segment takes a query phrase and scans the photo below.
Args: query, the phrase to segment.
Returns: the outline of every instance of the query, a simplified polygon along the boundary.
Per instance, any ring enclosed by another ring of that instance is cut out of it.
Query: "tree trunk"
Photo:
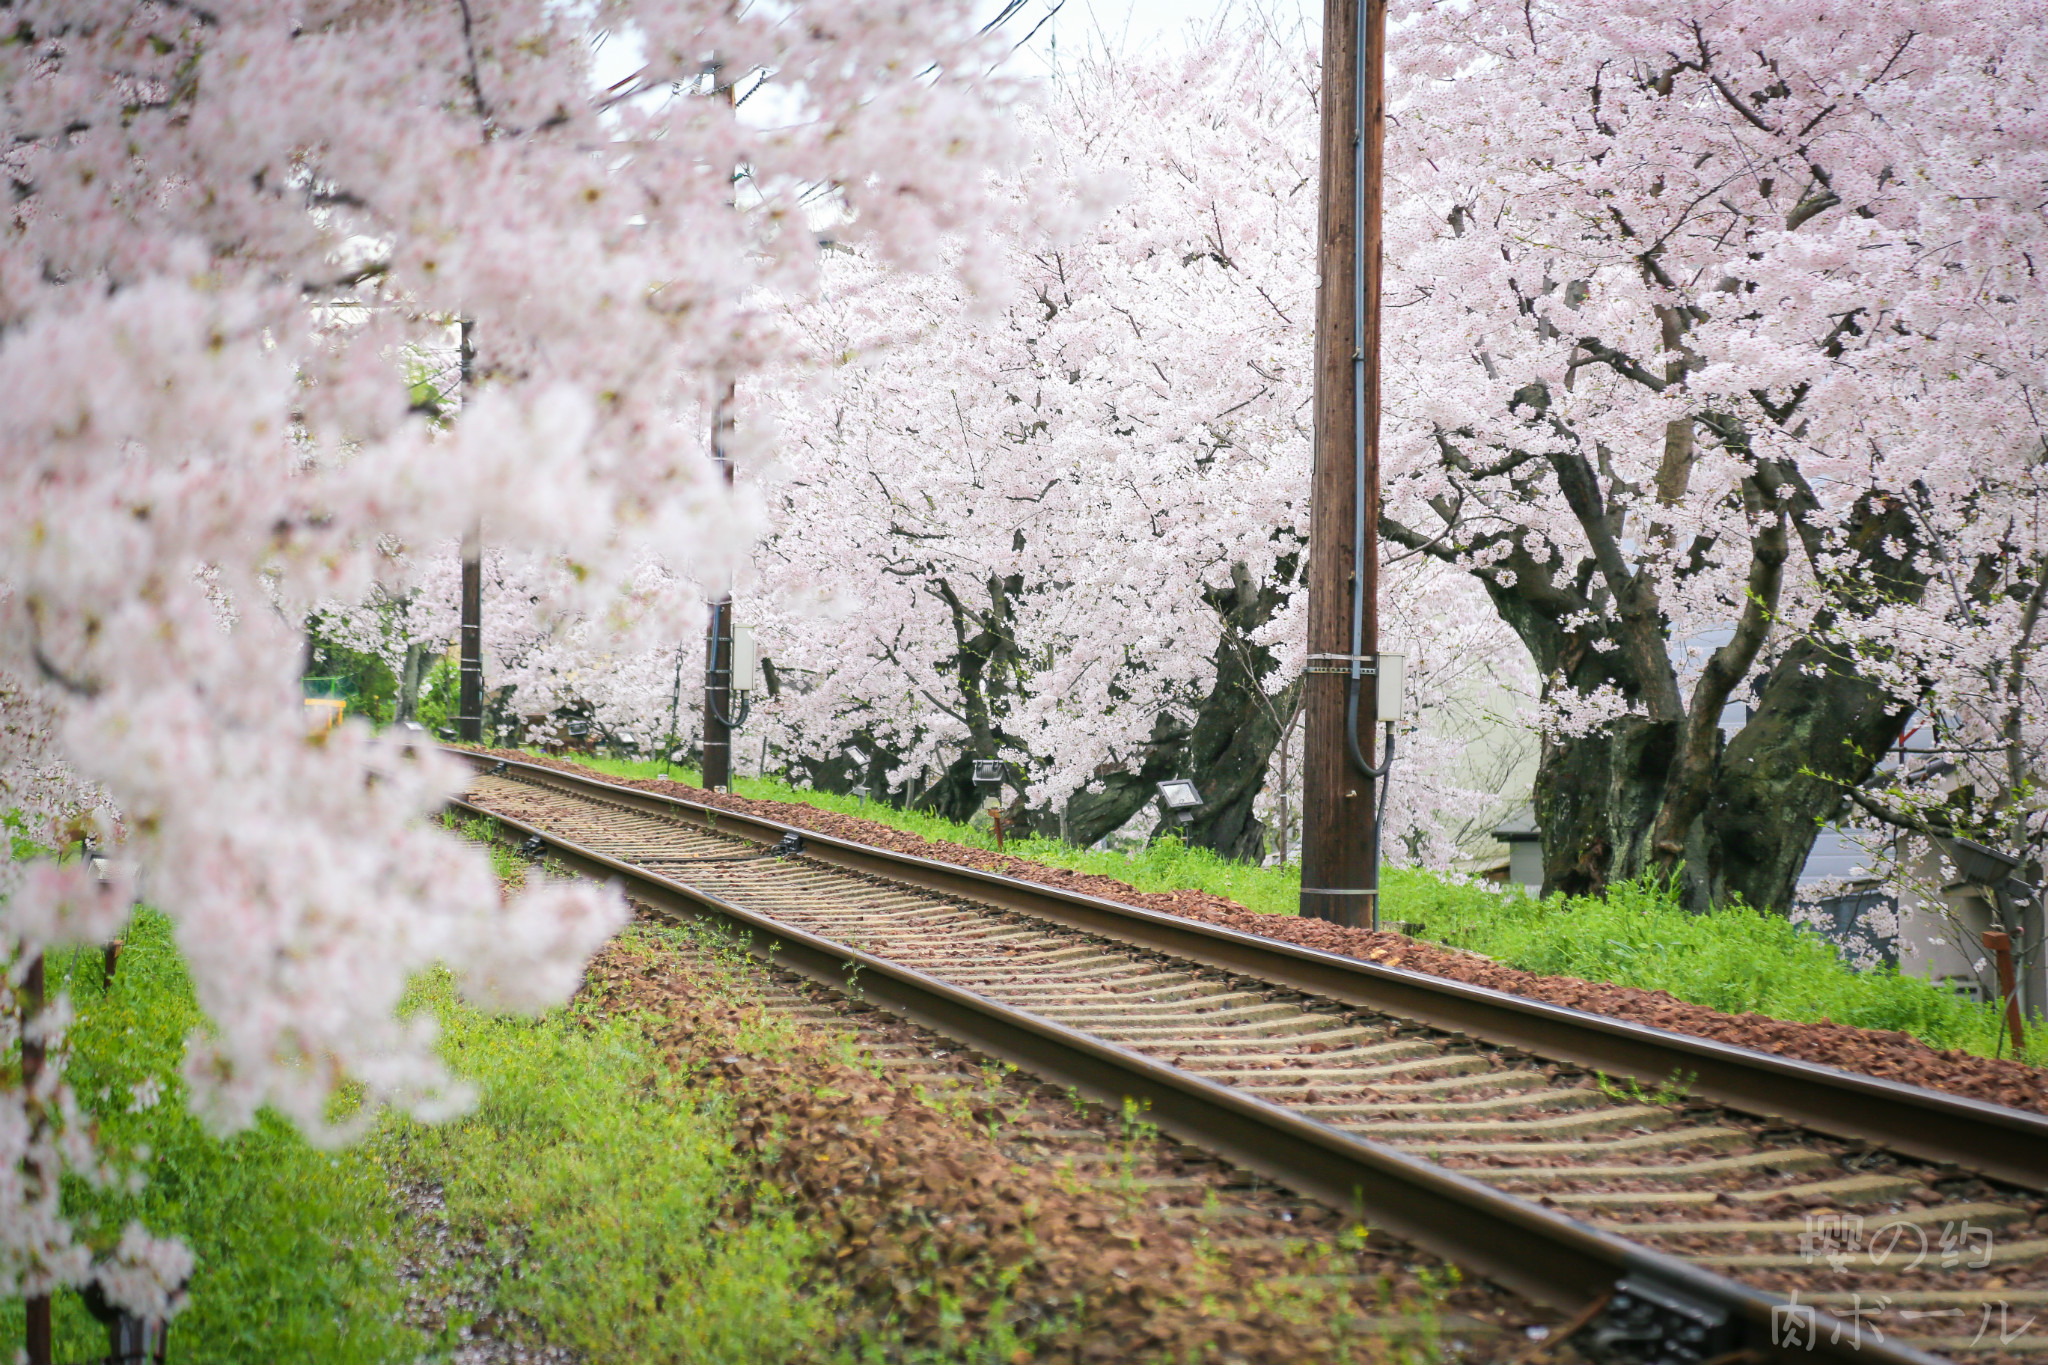
[[[1585,735],[1544,739],[1532,794],[1533,813],[1543,837],[1544,894],[1598,894],[1613,880],[1624,880],[1646,871],[1649,834],[1662,800],[1666,774],[1675,739],[1675,725],[1629,719]]]
[[[1193,729],[1167,714],[1159,715],[1137,771],[1104,774],[1100,790],[1078,792],[1067,807],[1067,838],[1081,845],[1091,844],[1124,824],[1157,795],[1156,783],[1175,776],[1193,780],[1205,799],[1192,822],[1183,828],[1188,842],[1230,858],[1257,861],[1264,856],[1265,830],[1256,817],[1255,803],[1302,684],[1296,679],[1278,697],[1265,694],[1264,681],[1276,666],[1268,649],[1251,643],[1250,635],[1270,620],[1288,598],[1284,586],[1255,584],[1242,565],[1234,567],[1230,586],[1207,593],[1222,627],[1214,655],[1214,682],[1197,707]],[[1282,560],[1277,577],[1283,585],[1293,580],[1295,560]]]
[[[1712,798],[1704,814],[1702,902],[1719,903],[1739,897],[1750,906],[1776,908],[1790,905],[1798,877],[1821,825],[1840,816],[1846,787],[1865,782],[1887,750],[1897,744],[1912,711],[1845,666],[1838,650],[1802,640],[1774,667],[1756,712],[1724,749]]]
[[[1137,770],[1112,771],[1098,776],[1099,790],[1086,789],[1076,792],[1067,805],[1067,837],[1071,843],[1086,847],[1120,828],[1157,796],[1156,783],[1172,777],[1185,775],[1181,770],[1189,729],[1167,713],[1156,717],[1152,735],[1142,751]]]
[[[1211,689],[1194,707],[1194,726],[1162,710],[1133,767],[1103,771],[1061,810],[1021,807],[1014,784],[1005,790],[1011,827],[1088,846],[1120,828],[1157,797],[1156,784],[1171,777],[1191,778],[1208,798],[1186,830],[1190,842],[1232,857],[1256,859],[1263,854],[1264,832],[1253,810],[1273,752],[1295,703],[1298,682],[1277,697],[1266,696],[1263,683],[1276,666],[1269,650],[1249,640],[1284,604],[1297,571],[1297,559],[1280,560],[1273,584],[1256,584],[1242,565],[1235,568],[1228,586],[1205,593],[1221,624]],[[972,781],[972,760],[1017,756],[1024,747],[1002,729],[1010,700],[1028,671],[1014,635],[1012,603],[1024,586],[1015,575],[983,580],[988,606],[966,600],[944,577],[931,580],[929,590],[948,608],[958,644],[950,672],[958,710],[953,713],[969,730],[962,752],[909,804],[947,819],[966,822],[985,804],[991,790]],[[803,761],[818,786],[844,791],[849,768],[835,755]]]
[[[402,665],[395,720],[400,723],[417,721],[419,694],[429,655],[426,647],[418,643],[408,644]]]
[[[1798,878],[1821,827],[1840,816],[1844,790],[1867,779],[1886,751],[1896,744],[1911,711],[1845,665],[1837,650],[1804,639],[1790,648],[1768,677],[1755,712],[1722,748],[1713,766],[1708,806],[1687,831],[1679,889],[1686,906],[1697,911],[1736,901],[1781,913],[1793,903]],[[1532,801],[1544,840],[1545,893],[1598,894],[1610,884],[1656,871],[1650,836],[1666,792],[1677,727],[1637,718],[1614,722],[1586,736],[1545,739]]]
[[[1218,682],[1205,701],[1187,745],[1187,769],[1205,799],[1185,831],[1190,845],[1208,848],[1225,857],[1257,863],[1264,858],[1266,832],[1255,811],[1256,801],[1265,784],[1268,769],[1301,686],[1299,679],[1278,697],[1268,697],[1256,680],[1247,680],[1244,668],[1219,669]]]
[[[1561,468],[1559,476],[1592,543],[1604,546],[1609,563],[1567,562],[1557,548],[1514,530],[1491,543],[1497,558],[1474,570],[1501,616],[1520,636],[1544,680],[1544,699],[1617,693],[1628,712],[1577,736],[1546,736],[1531,799],[1544,842],[1545,893],[1597,894],[1613,882],[1644,876],[1675,877],[1687,907],[1702,910],[1738,899],[1757,909],[1786,913],[1819,828],[1839,815],[1846,788],[1863,782],[1898,738],[1912,710],[1858,671],[1856,659],[1833,632],[1887,602],[1916,600],[1926,585],[1915,525],[1896,496],[1866,492],[1833,530],[1822,528],[1818,498],[1789,465],[1761,460],[1743,488],[1752,517],[1747,603],[1683,700],[1667,623],[1639,568],[1631,572],[1618,549],[1619,524],[1601,504],[1588,470]],[[1796,533],[1813,564],[1848,558],[1857,571],[1838,575],[1846,586],[1805,631],[1786,642],[1756,688],[1756,710],[1729,741],[1718,727],[1736,686],[1765,658],[1789,533]],[[1436,554],[1428,538],[1383,518],[1382,531],[1409,548]]]
[[[960,823],[969,822],[984,798],[984,794],[972,781],[973,754],[964,754],[951,763],[937,778],[918,795],[914,803],[915,808]]]

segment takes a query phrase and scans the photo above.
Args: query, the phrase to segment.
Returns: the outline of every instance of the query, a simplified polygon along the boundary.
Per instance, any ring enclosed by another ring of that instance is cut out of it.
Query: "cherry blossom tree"
[[[1841,647],[1896,694],[1919,703],[1909,731],[1860,786],[1849,789],[1848,823],[1860,829],[1868,855],[1863,879],[1908,892],[1950,922],[1945,936],[1968,945],[1971,937],[1949,907],[1944,891],[1963,878],[1952,856],[1959,837],[2016,857],[2019,880],[2039,888],[2048,869],[2048,772],[2048,693],[2044,693],[2043,603],[2048,599],[2048,563],[2038,490],[2008,490],[1999,512],[2007,519],[1996,542],[1976,556],[1966,580],[1956,557],[1938,557],[1926,601],[1911,610],[1888,606],[1876,614],[1883,628],[1867,637],[1841,639]],[[2019,930],[2036,918],[2010,896],[2000,915],[2020,912]],[[1997,974],[1978,962],[1987,999],[1998,995]],[[1967,962],[1978,958],[1973,945],[1962,953]]]
[[[590,722],[598,735],[650,748],[669,728],[678,666],[701,670],[702,589],[652,557],[640,561],[599,611],[561,614],[536,610],[569,594],[573,570],[554,557],[492,546],[481,552],[481,616],[487,733],[513,744],[560,742],[573,718]],[[448,540],[417,555],[395,555],[387,577],[360,600],[318,603],[310,628],[318,640],[375,656],[389,668],[401,688],[393,719],[417,721],[420,693],[435,685],[453,689],[451,656],[460,626],[460,543]],[[685,741],[694,736],[694,711],[673,706]]]
[[[503,905],[484,859],[423,820],[461,780],[453,762],[378,740],[358,724],[309,740],[301,732],[297,679],[303,615],[313,602],[363,600],[396,559],[473,535],[557,566],[529,619],[600,618],[648,556],[708,574],[738,555],[751,526],[709,471],[701,433],[720,392],[786,353],[758,300],[803,298],[816,286],[818,224],[881,263],[984,275],[991,170],[1014,155],[1014,96],[963,4],[856,0],[743,7],[716,0],[443,0],[172,3],[29,0],[11,6],[0,48],[0,118],[12,198],[0,245],[0,732],[8,735],[8,798],[53,842],[68,798],[20,797],[60,769],[101,801],[111,879],[48,857],[9,864],[0,932],[11,1009],[30,1005],[41,953],[108,937],[127,914],[135,868],[174,929],[213,1030],[191,1041],[184,1098],[225,1130],[267,1105],[322,1136],[336,1086],[431,1115],[461,1102],[421,1022],[393,1014],[406,975],[436,961],[450,964],[474,999],[528,1009],[563,998],[624,907],[601,889],[548,882]],[[114,1247],[87,1242],[61,1216],[59,1174],[105,1174],[61,1075],[63,1002],[53,1000],[7,1041],[48,1057],[29,1083],[0,1090],[0,1295],[93,1281],[137,1311],[163,1313],[190,1260],[134,1228]],[[464,382],[445,404],[417,404],[404,357],[457,336]],[[597,33],[640,54],[637,69],[600,90],[593,62]]]
[[[1011,292],[994,318],[942,278],[885,277],[860,256],[834,256],[828,297],[792,313],[792,325],[836,381],[831,402],[785,419],[791,453],[770,493],[777,528],[759,554],[752,608],[777,663],[801,671],[766,716],[815,778],[891,790],[959,819],[978,805],[969,759],[1007,759],[1018,817],[1085,843],[1118,828],[1154,798],[1158,779],[1192,775],[1209,799],[1188,832],[1194,841],[1236,856],[1257,856],[1264,835],[1256,807],[1274,747],[1293,712],[1304,648],[1299,585],[1306,540],[1315,230],[1316,67],[1304,43],[1252,23],[1197,33],[1184,53],[1140,60],[1098,53],[1068,73],[1049,111],[1044,167],[1077,186],[1111,181],[1123,197],[1090,232],[1057,244],[1026,233],[1010,239]],[[1505,657],[1506,632],[1469,584],[1425,556],[1404,555],[1390,570],[1390,633],[1428,640],[1415,681],[1431,712],[1456,701],[1478,662]],[[1471,814],[1472,795],[1444,782],[1426,726],[1414,735],[1390,817],[1435,861],[1457,852],[1445,831]]]
[[[2029,637],[2033,539],[2044,443],[2037,411],[2047,307],[2035,273],[2046,255],[2042,5],[1935,2],[1895,12],[1815,4],[1404,2],[1391,16],[1397,79],[1388,138],[1386,537],[1474,575],[1536,662],[1549,719],[1535,790],[1549,890],[1592,890],[1617,877],[1683,871],[1689,900],[1785,907],[1818,824],[1838,817],[1915,712],[1959,718],[2014,677],[2000,661]],[[1998,733],[2013,713],[2010,693],[1984,714]],[[1965,633],[1987,646],[1947,653]]]

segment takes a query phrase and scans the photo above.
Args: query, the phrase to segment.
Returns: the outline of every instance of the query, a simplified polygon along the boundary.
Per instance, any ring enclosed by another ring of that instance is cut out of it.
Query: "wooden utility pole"
[[[703,783],[708,789],[729,791],[732,771],[732,599],[729,587],[714,598],[707,627],[702,753]],[[712,418],[711,452],[728,489],[734,481],[731,447],[736,389],[733,381],[727,379]],[[714,97],[722,97],[731,110],[735,105],[735,90],[716,58],[711,67]],[[735,183],[734,198],[728,204],[737,211]]]
[[[459,740],[473,743],[481,741],[482,698],[480,600],[481,581],[480,564],[480,536],[473,531],[463,539],[461,554],[461,608],[459,682],[457,736]]]
[[[458,712],[456,718],[457,739],[474,744],[482,740],[482,663],[480,606],[481,586],[481,526],[473,526],[461,544],[461,608]],[[473,322],[465,318],[460,325],[460,378],[463,403],[469,402],[474,376]]]
[[[1308,671],[1304,687],[1305,729],[1301,914],[1351,925],[1376,923],[1375,779],[1368,773],[1376,722],[1377,578],[1380,236],[1384,103],[1385,0],[1325,0],[1314,453],[1308,587]]]
[[[731,593],[727,590],[713,600],[707,630],[702,757],[704,787],[716,790],[729,789],[731,780],[731,740],[733,638]],[[711,450],[728,488],[733,484],[734,473],[730,455],[730,441],[733,429],[734,386],[729,382],[714,413]]]

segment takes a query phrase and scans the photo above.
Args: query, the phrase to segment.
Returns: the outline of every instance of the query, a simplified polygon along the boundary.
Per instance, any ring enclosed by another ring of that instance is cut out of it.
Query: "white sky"
[[[1228,3],[1235,13],[1245,13],[1255,6],[1272,15],[1283,26],[1298,19],[1319,30],[1322,16],[1322,0],[1064,0],[1033,0],[1003,26],[1019,42],[1036,27],[1038,33],[1017,55],[1020,69],[1036,73],[1048,71],[1058,49],[1075,52],[1089,47],[1098,36],[1130,53],[1179,44],[1190,21],[1211,19]],[[980,0],[983,9],[992,17],[1003,9],[1003,0]],[[1048,21],[1048,11],[1058,10]]]
[[[1063,51],[1074,55],[1099,44],[1133,54],[1151,50],[1172,50],[1184,41],[1191,22],[1209,20],[1226,8],[1239,15],[1264,11],[1281,30],[1298,21],[1318,33],[1322,22],[1323,0],[1063,0],[1029,0],[1002,29],[1018,47],[1014,58],[1019,74],[1047,76]],[[632,33],[611,34],[600,50],[594,75],[600,88],[633,72],[642,60],[640,44]],[[771,125],[781,111],[771,91],[763,91],[756,106],[741,114]],[[1005,0],[976,0],[981,12],[990,20],[1001,12]]]

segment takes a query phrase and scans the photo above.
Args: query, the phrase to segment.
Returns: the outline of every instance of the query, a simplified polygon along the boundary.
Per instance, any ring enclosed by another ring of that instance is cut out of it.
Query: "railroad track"
[[[484,769],[462,803],[581,874],[621,879],[634,897],[669,912],[721,920],[783,966],[1108,1104],[1135,1097],[1164,1131],[1336,1209],[1358,1210],[1377,1226],[1584,1323],[1574,1342],[1597,1358],[1675,1363],[1829,1356],[1844,1360],[2048,1361],[2048,1119],[1265,940],[1054,889],[805,833],[801,856],[711,863],[782,840],[786,827],[549,769],[465,755]]]
[[[939,1110],[967,1116],[1014,1167],[1048,1167],[1063,1184],[1086,1186],[1109,1196],[1105,1236],[1128,1239],[1160,1226],[1201,1237],[1206,1251],[1226,1258],[1262,1252],[1263,1272],[1313,1286],[1316,1310],[1330,1335],[1354,1343],[1376,1337],[1400,1358],[1424,1358],[1435,1343],[1451,1358],[1508,1358],[1553,1331],[1558,1317],[1481,1281],[1462,1281],[1412,1248],[1376,1237],[1356,1238],[1353,1218],[1297,1196],[1200,1149],[1160,1135],[1136,1108],[1076,1101],[1074,1094],[962,1047],[954,1040],[768,963],[739,982],[731,975],[731,939],[690,926],[687,933],[662,945],[681,964],[698,969],[740,1001],[801,1026],[838,1035],[893,1085],[913,1090]]]

